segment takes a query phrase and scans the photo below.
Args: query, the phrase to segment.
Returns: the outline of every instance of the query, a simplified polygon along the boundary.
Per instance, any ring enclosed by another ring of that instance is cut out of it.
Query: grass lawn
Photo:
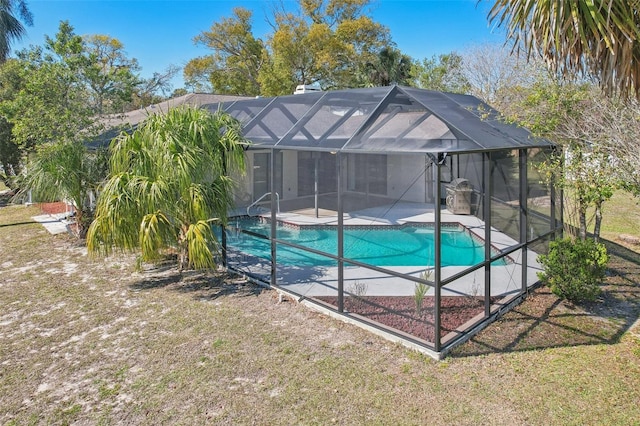
[[[618,237],[622,234],[626,234],[640,237],[640,211],[639,200],[628,193],[624,191],[619,191],[614,194],[611,200],[605,203],[603,209],[603,222],[601,236],[605,239],[613,241],[618,241]]]
[[[260,289],[231,276],[187,273],[181,276],[174,269],[134,272],[134,258],[125,255],[94,259],[87,256],[84,248],[67,235],[50,236],[41,225],[29,221],[38,211],[35,207],[9,206],[0,209],[0,423],[6,425],[49,424],[250,424],[265,425],[320,424],[366,425],[477,424],[531,425],[639,424],[640,413],[640,327],[630,328],[640,314],[640,255],[614,242],[609,244],[612,260],[602,299],[588,306],[573,306],[560,301],[543,288],[535,291],[520,305],[440,363],[355,327],[313,312],[291,301],[279,302],[273,291]]]

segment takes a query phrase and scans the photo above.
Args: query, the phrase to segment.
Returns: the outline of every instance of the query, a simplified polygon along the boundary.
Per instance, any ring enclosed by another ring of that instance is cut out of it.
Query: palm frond
[[[163,250],[176,244],[175,237],[175,229],[165,215],[162,212],[158,211],[153,213],[144,215],[140,224],[139,239],[139,246],[140,246],[143,260],[148,261],[157,260],[161,255]]]
[[[574,73],[590,73],[599,79],[604,90],[609,93],[619,92],[624,95],[635,92],[636,96],[640,96],[640,2],[621,0],[589,0],[571,1],[549,0],[496,0],[489,13],[490,22],[507,28],[507,37],[514,42],[516,49],[524,49],[528,55],[539,54],[545,59],[553,71],[568,75]]]
[[[189,266],[198,269],[207,269],[216,267],[213,252],[217,250],[217,241],[209,223],[206,221],[199,221],[190,225],[186,233],[186,239],[188,247],[189,261]]]

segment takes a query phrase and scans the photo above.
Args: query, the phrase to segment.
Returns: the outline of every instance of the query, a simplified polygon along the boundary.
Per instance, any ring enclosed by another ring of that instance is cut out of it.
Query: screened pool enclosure
[[[247,154],[247,171],[235,189],[236,209],[223,237],[224,261],[231,268],[288,293],[323,310],[361,324],[439,357],[517,301],[536,283],[540,266],[535,258],[561,229],[561,197],[552,186],[542,184],[535,167],[555,148],[549,141],[533,138],[526,130],[501,121],[495,111],[474,97],[396,86],[311,93],[272,98],[257,98],[203,106],[212,110],[220,108],[242,121],[245,135],[251,142]]]

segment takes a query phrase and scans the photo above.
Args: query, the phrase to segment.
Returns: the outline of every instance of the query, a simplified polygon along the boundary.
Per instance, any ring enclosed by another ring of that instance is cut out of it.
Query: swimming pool
[[[434,228],[418,224],[416,225],[367,227],[363,226],[344,226],[344,257],[377,266],[415,266],[424,267],[433,266],[434,248]],[[470,266],[484,261],[484,246],[482,242],[473,238],[463,226],[448,226],[441,229],[441,250],[442,266]],[[337,228],[333,226],[313,226],[298,228],[278,224],[277,229],[277,238],[333,255],[337,255]],[[227,243],[230,250],[265,259],[270,259],[270,241],[241,232],[227,231]],[[277,244],[277,263],[285,265],[314,266],[336,266],[335,260],[310,252],[287,246],[283,244]],[[270,234],[270,224],[244,220],[230,229],[235,227],[266,236]]]

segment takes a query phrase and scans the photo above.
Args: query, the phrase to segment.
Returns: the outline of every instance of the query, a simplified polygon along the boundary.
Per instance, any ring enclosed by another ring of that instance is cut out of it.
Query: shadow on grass
[[[17,226],[30,225],[35,223],[37,222],[31,221],[25,221],[23,222],[8,223],[6,224],[0,224],[0,228],[4,227]]]
[[[532,292],[526,300],[485,329],[466,343],[454,349],[451,353],[452,357],[474,356],[484,354],[535,350],[548,348],[619,343],[621,338],[640,317],[640,254],[611,241],[605,241],[610,256],[607,281],[602,285],[602,294],[596,302],[574,305],[561,300],[544,287],[539,288]]]
[[[240,296],[244,297],[260,294],[264,289],[243,279],[231,274],[223,272],[197,271],[179,271],[176,266],[166,266],[144,272],[145,277],[141,280],[134,283],[129,287],[134,291],[153,291],[162,289],[179,293],[192,294],[195,299],[202,300],[213,300],[227,296]]]

